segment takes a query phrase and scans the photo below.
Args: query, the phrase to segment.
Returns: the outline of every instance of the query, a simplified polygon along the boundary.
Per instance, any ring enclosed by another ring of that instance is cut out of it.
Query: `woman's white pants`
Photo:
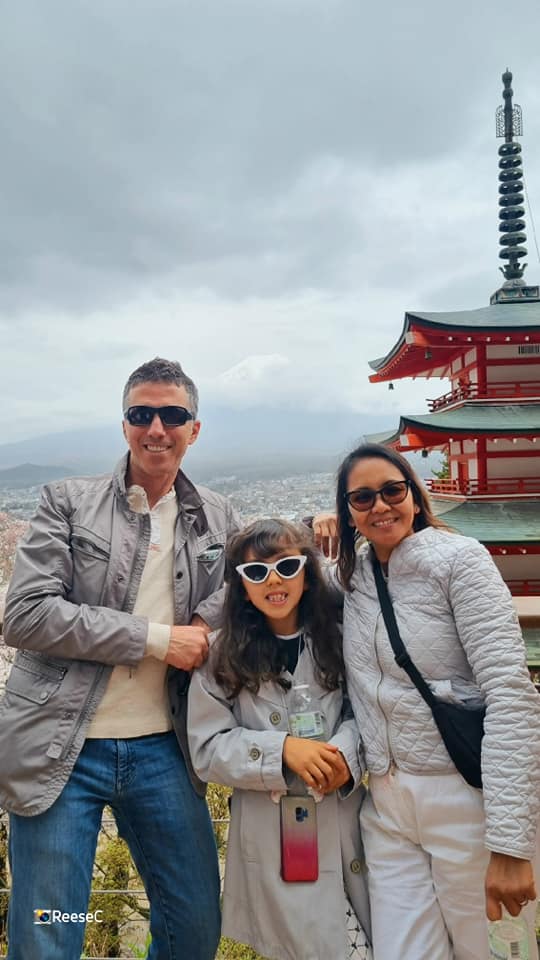
[[[367,865],[372,917],[374,960],[489,960],[484,884],[489,855],[484,845],[484,812],[481,792],[469,786],[459,774],[419,776],[395,770],[385,776],[370,776],[370,790],[360,813]],[[530,924],[530,959],[538,957],[534,927],[536,904],[530,904],[524,914]]]

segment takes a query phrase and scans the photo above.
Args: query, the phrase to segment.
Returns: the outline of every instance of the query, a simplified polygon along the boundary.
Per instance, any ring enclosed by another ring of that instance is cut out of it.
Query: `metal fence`
[[[145,956],[145,945],[148,940],[149,919],[141,915],[131,920],[123,920],[120,952],[106,956],[95,952],[88,952],[82,955],[87,960],[111,960],[140,958]],[[129,873],[130,881],[128,885],[102,886],[95,868],[92,889],[92,898],[107,898],[110,904],[112,898],[124,898],[131,903],[138,902],[142,910],[148,910],[148,902],[146,894],[126,847],[126,856],[129,861]],[[9,880],[7,873],[7,844],[5,852],[0,848],[0,959],[6,956],[6,941],[5,920],[8,898],[10,893]],[[5,646],[2,639],[3,597],[5,590],[0,585],[0,695],[3,690],[8,671],[15,652]],[[220,865],[223,866],[225,854],[229,817],[213,815],[212,820],[220,857]],[[96,863],[99,858],[99,852],[110,838],[110,834],[116,834],[116,825],[113,815],[106,809],[103,817],[96,858]],[[7,838],[8,824],[7,814],[0,809],[0,830],[5,827],[5,837],[0,836],[0,845]],[[229,960],[221,948],[217,955],[220,960]],[[7,886],[2,875],[3,859],[6,866]],[[226,801],[223,805],[227,811]],[[29,909],[33,909],[33,905],[29,905]]]
[[[119,943],[118,952],[104,956],[91,951],[83,953],[84,960],[118,960],[122,958],[133,960],[134,957],[144,957],[148,939],[149,919],[141,914],[137,917],[122,919],[122,930]],[[91,894],[91,903],[95,904],[96,898],[107,897],[125,898],[125,902],[133,906],[134,901],[138,902],[142,911],[148,910],[148,898],[126,847],[126,855],[130,864],[130,881],[127,886],[99,886],[99,878],[95,869]],[[229,821],[229,817],[212,817],[220,859],[220,864],[223,865],[226,848],[226,841]],[[106,808],[103,817],[96,858],[97,863],[99,856],[99,850],[111,840],[111,832],[116,840],[116,821]],[[5,915],[10,889],[8,876],[8,886],[0,886],[0,926],[5,920]],[[6,957],[6,948],[5,928],[0,927],[0,958]],[[0,827],[5,827],[5,838],[7,839],[9,824],[8,815],[0,810]],[[2,853],[7,861],[7,844],[5,852],[0,849],[0,872],[2,867]],[[218,956],[223,960],[227,960],[222,951]],[[33,909],[31,904],[28,909]]]

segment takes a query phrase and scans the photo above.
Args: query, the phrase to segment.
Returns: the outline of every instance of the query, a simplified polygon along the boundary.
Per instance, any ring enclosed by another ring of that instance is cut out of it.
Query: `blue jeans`
[[[43,813],[34,817],[10,816],[9,852],[13,883],[8,918],[8,960],[80,960],[84,935],[84,923],[72,922],[34,923],[34,909],[56,909],[66,913],[87,912],[92,870],[103,808],[107,803],[112,808],[120,835],[126,840],[150,901],[150,929],[152,940],[147,960],[213,960],[220,935],[219,877],[215,842],[206,803],[193,790],[176,737],[173,732],[125,740],[105,739],[87,740],[65,787],[53,805]]]

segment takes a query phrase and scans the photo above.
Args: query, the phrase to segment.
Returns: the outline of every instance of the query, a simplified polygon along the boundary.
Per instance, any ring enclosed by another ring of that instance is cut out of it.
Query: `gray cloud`
[[[18,431],[38,422],[16,375],[22,361],[34,385],[53,372],[54,385],[40,405],[60,409],[64,391],[81,410],[92,403],[86,384],[124,376],[141,358],[167,350],[186,353],[189,367],[216,378],[248,357],[283,354],[294,368],[304,361],[313,373],[300,376],[299,402],[311,403],[330,356],[339,368],[339,385],[329,388],[333,400],[343,404],[368,403],[367,358],[386,352],[399,330],[404,310],[481,306],[498,284],[495,109],[501,98],[500,74],[507,64],[514,70],[515,97],[525,110],[524,162],[533,209],[540,210],[540,181],[534,180],[540,146],[540,96],[537,86],[537,39],[540,16],[536,0],[524,0],[519,12],[519,53],[511,42],[506,1],[493,0],[488,11],[465,0],[446,5],[417,0],[404,4],[363,4],[355,0],[91,0],[20,0],[5,13],[0,42],[3,226],[0,244],[0,312],[8,370],[2,386],[18,406]],[[538,273],[529,223],[529,274]],[[100,404],[109,399],[108,387],[100,391]]]

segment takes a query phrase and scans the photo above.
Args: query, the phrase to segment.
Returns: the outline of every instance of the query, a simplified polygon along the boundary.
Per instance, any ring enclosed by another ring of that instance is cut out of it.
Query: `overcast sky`
[[[523,107],[525,179],[540,233],[539,0],[476,2],[323,0],[14,0],[2,5],[0,29],[0,123],[2,158],[0,273],[1,397],[4,411],[0,442],[119,418],[121,386],[134,366],[157,354],[178,359],[201,386],[202,405],[266,403],[283,413],[287,408],[424,412],[424,398],[444,392],[440,382],[370,386],[367,361],[387,352],[400,332],[405,309],[442,310],[482,307],[502,281],[498,268],[496,105],[502,102],[501,72],[512,69],[515,99]],[[540,270],[530,218],[527,212],[528,280],[539,282]]]

